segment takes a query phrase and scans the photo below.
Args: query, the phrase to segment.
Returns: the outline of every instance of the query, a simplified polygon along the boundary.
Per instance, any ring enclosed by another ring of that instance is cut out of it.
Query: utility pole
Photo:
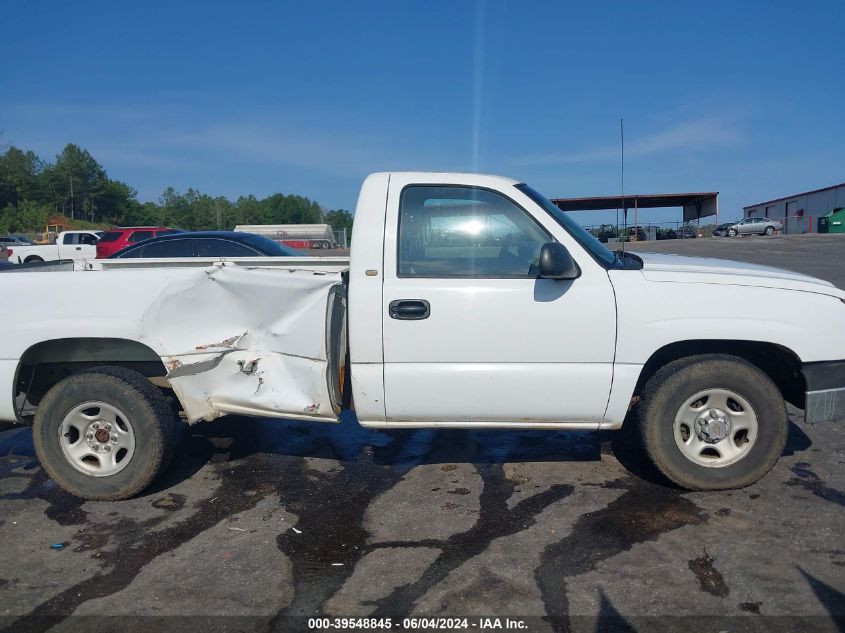
[[[71,205],[71,219],[74,219],[74,197],[73,180],[73,176],[71,171],[70,178],[70,183]]]

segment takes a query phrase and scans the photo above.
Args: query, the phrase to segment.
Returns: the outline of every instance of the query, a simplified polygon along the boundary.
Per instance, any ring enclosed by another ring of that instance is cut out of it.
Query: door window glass
[[[536,276],[539,254],[542,244],[553,240],[523,209],[501,194],[481,189],[457,186],[410,186],[403,191],[400,203],[398,261],[399,277],[466,277],[521,278]]]
[[[199,257],[254,257],[262,255],[253,249],[235,242],[219,239],[201,239],[197,241],[197,253]]]
[[[192,240],[188,239],[175,239],[171,240],[163,240],[143,247],[143,258],[171,258],[192,257],[193,251]]]

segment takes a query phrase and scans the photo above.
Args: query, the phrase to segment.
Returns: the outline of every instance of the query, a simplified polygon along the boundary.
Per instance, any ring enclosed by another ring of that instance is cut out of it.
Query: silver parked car
[[[739,235],[748,235],[752,234],[767,235],[772,235],[777,231],[781,231],[784,225],[780,222],[766,218],[746,218],[728,227],[727,236],[733,237]]]
[[[32,245],[32,241],[27,238],[19,236],[11,235],[0,235],[0,244],[7,247],[21,246]]]

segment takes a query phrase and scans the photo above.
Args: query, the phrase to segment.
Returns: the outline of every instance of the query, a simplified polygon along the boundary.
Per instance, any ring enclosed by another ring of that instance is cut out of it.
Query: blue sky
[[[3,0],[5,58],[0,79],[0,144],[15,144],[51,158],[69,141],[89,149],[111,176],[134,185],[141,200],[157,200],[165,187],[196,188],[214,195],[299,193],[332,208],[353,208],[361,179],[371,171],[408,169],[467,170],[498,173],[522,179],[550,197],[615,194],[619,192],[619,118],[624,116],[626,139],[625,192],[720,191],[721,217],[739,217],[744,204],[845,181],[845,3],[840,2],[486,2],[136,2],[69,3]],[[650,212],[654,220],[677,219],[679,210]],[[608,216],[590,215],[578,218],[589,224]]]

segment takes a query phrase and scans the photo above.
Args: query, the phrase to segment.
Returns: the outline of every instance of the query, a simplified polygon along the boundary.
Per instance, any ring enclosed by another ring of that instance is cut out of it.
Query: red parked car
[[[106,258],[112,254],[126,247],[142,241],[163,235],[178,232],[178,230],[165,227],[121,227],[105,232],[97,243],[97,258],[100,259]]]

